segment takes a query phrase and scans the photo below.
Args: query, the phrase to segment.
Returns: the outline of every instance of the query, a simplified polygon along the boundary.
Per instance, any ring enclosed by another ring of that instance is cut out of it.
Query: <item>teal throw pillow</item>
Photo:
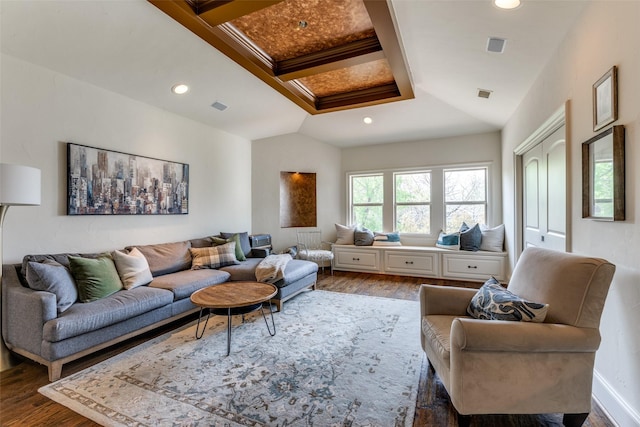
[[[436,242],[436,247],[446,249],[459,250],[460,246],[460,232],[456,232],[447,234],[443,231],[441,231]]]
[[[99,300],[115,293],[124,288],[113,260],[109,254],[106,254],[95,259],[71,256],[69,256],[69,263],[71,272],[77,285],[80,302],[86,303]]]

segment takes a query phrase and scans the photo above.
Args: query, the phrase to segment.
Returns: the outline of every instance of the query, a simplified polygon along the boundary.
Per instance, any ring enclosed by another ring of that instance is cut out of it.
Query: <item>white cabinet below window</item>
[[[352,271],[363,271],[378,272],[381,270],[380,257],[380,251],[372,248],[368,250],[334,248],[334,269]]]
[[[442,277],[456,279],[487,280],[491,275],[500,281],[504,281],[506,278],[505,270],[506,264],[506,254],[500,253],[492,253],[476,252],[471,254],[442,254]]]
[[[421,277],[441,278],[454,280],[485,281],[491,276],[502,282],[507,281],[507,260],[506,253],[489,252],[483,251],[478,252],[452,251],[435,247],[407,246],[381,247],[345,245],[334,245],[334,270],[365,272]]]
[[[439,259],[438,254],[424,251],[419,252],[392,250],[385,250],[385,267],[384,272],[392,274],[417,276],[436,277],[439,275]]]

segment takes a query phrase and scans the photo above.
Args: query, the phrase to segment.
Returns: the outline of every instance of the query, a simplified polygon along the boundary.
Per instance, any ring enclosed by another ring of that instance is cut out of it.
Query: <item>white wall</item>
[[[251,142],[195,122],[3,54],[1,60],[0,160],[5,163],[22,164],[42,169],[42,204],[38,207],[10,207],[3,226],[4,263],[19,261],[27,253],[86,252],[116,249],[126,245],[175,241],[215,234],[221,231],[251,231]],[[64,141],[190,164],[189,215],[155,216],[66,216],[66,147]]]
[[[347,213],[346,172],[392,169],[413,168],[427,166],[445,166],[473,163],[490,163],[490,182],[492,198],[489,202],[488,218],[491,225],[499,225],[502,221],[502,198],[500,132],[487,133],[429,140],[358,147],[343,149],[342,158],[341,206],[340,219],[344,224]]]
[[[570,174],[572,252],[605,258],[616,264],[617,270],[607,300],[601,324],[602,343],[596,359],[596,378],[593,392],[620,426],[640,425],[640,300],[640,265],[637,260],[640,249],[640,233],[638,204],[640,187],[636,170],[640,164],[640,34],[640,1],[595,1],[588,6],[503,131],[502,135],[504,219],[507,226],[510,251],[514,249],[514,171],[513,150],[566,101],[571,100],[568,115]],[[619,119],[615,124],[626,125],[626,221],[614,223],[581,219],[581,143],[594,136],[592,120],[592,84],[614,65],[619,66]]]
[[[279,201],[280,172],[301,172],[316,173],[317,228],[322,230],[322,236],[325,241],[335,241],[336,236],[334,223],[339,221],[340,201],[339,190],[342,185],[341,172],[341,151],[336,147],[301,134],[290,134],[254,141],[252,145],[252,197],[253,215],[252,228],[255,233],[271,233],[275,251],[279,251],[297,242],[296,232],[302,228],[280,228]]]

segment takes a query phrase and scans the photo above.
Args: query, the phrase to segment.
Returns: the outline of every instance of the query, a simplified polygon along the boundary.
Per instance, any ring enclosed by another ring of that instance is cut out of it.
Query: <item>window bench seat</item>
[[[334,258],[334,270],[387,274],[460,280],[478,281],[485,282],[491,275],[503,283],[507,280],[507,252],[472,251],[456,251],[430,246],[369,246],[339,245],[333,244]]]

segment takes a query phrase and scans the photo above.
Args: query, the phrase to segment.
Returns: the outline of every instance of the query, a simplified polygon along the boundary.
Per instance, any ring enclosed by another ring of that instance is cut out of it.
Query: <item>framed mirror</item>
[[[618,125],[612,127],[590,139],[582,144],[582,163],[583,207],[582,217],[608,221],[621,221],[625,219],[625,155],[624,126]]]

